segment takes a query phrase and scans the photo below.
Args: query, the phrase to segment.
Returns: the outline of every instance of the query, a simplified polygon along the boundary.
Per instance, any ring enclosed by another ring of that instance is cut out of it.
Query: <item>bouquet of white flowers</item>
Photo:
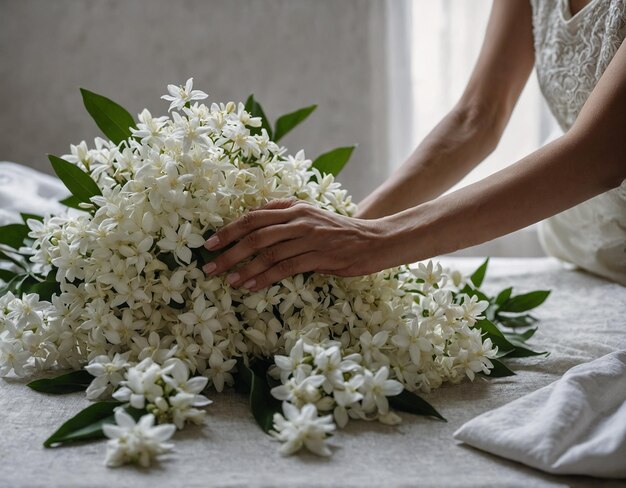
[[[210,400],[202,394],[210,387],[219,392],[232,385],[249,396],[253,416],[263,429],[284,443],[280,452],[290,454],[304,446],[321,456],[330,454],[327,435],[353,418],[396,424],[400,419],[393,409],[444,419],[436,410],[416,394],[480,374],[494,377],[513,374],[498,358],[537,355],[523,344],[535,332],[528,310],[542,303],[549,293],[542,290],[512,297],[511,287],[490,298],[479,290],[487,268],[487,261],[468,279],[433,262],[398,268],[352,279],[310,273],[297,275],[256,292],[231,287],[223,276],[206,276],[201,267],[216,256],[202,246],[218,228],[275,198],[293,197],[333,212],[351,215],[356,206],[334,178],[352,154],[353,147],[338,148],[309,161],[301,150],[293,157],[277,142],[316,109],[313,105],[280,117],[272,129],[259,103],[250,95],[246,103],[204,104],[205,92],[193,90],[191,78],[184,86],[169,85],[170,116],[153,117],[147,109],[138,114],[138,122],[116,102],[82,89],[85,106],[107,138],[97,138],[91,150],[83,141],[62,158],[50,156],[52,167],[73,195],[62,201],[69,209],[63,215],[23,215],[24,223],[0,227],[0,258],[9,264],[0,270],[5,285],[0,290],[0,375],[25,376],[52,370],[73,370],[61,376],[31,381],[30,388],[51,394],[84,390],[93,404],[60,427],[44,444],[49,447],[87,439],[109,437],[108,465],[137,462],[147,466],[152,458],[171,449],[165,442],[188,422],[203,423]],[[496,324],[508,326],[504,333]]]

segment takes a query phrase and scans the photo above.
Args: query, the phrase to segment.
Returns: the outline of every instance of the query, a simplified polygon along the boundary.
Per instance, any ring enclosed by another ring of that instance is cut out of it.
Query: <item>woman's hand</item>
[[[342,276],[356,276],[370,274],[391,266],[385,252],[385,240],[388,233],[382,221],[351,218],[317,208],[307,203],[293,199],[284,199],[273,201],[258,210],[254,210],[224,227],[206,241],[205,247],[212,251],[221,249],[236,241],[233,247],[225,251],[213,261],[206,264],[203,269],[209,276],[224,273],[248,258],[255,256],[252,260],[228,275],[226,280],[234,287],[240,286],[256,291],[295,274],[311,271]]]

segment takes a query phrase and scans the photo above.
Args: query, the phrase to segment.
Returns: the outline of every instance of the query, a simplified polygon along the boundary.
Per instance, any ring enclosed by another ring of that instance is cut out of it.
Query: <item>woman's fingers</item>
[[[273,226],[259,229],[252,232],[244,237],[234,246],[230,249],[224,252],[212,261],[203,265],[203,271],[210,275],[214,275],[222,273],[255,254],[279,242],[293,239],[299,235],[299,231],[297,227],[283,224]],[[228,279],[231,284],[238,282],[238,278]]]
[[[251,291],[258,291],[295,274],[304,273],[308,271],[314,271],[317,266],[317,262],[320,256],[319,252],[308,252],[279,262],[269,269],[244,283],[244,287],[248,288]]]
[[[282,261],[312,251],[310,242],[305,239],[300,238],[278,243],[264,249],[250,262],[238,269],[226,278],[232,286],[242,286],[249,288],[256,283],[255,278],[259,275],[278,265]]]
[[[282,224],[287,222],[293,218],[293,213],[289,212],[290,208],[296,205],[295,200],[287,199],[282,199],[271,202],[261,209],[249,212],[233,222],[223,227],[207,240],[204,245],[209,250],[215,250],[220,249],[235,241],[240,239],[258,229],[272,225]]]

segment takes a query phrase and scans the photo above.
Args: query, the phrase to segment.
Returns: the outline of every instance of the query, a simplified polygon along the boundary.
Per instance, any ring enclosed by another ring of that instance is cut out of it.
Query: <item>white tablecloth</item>
[[[518,373],[516,377],[470,383],[442,388],[427,397],[448,419],[448,424],[403,414],[404,423],[394,428],[375,423],[355,422],[336,435],[334,456],[327,460],[305,454],[283,459],[276,451],[277,445],[258,429],[250,415],[245,399],[233,393],[212,396],[215,401],[209,408],[208,424],[202,428],[190,428],[176,435],[176,453],[159,467],[149,471],[128,467],[111,470],[103,466],[105,444],[101,442],[56,449],[44,449],[41,442],[61,423],[88,404],[83,395],[49,396],[32,392],[16,380],[3,380],[0,385],[0,487],[117,487],[296,486],[442,486],[450,487],[527,486],[626,486],[626,482],[597,480],[593,478],[552,476],[458,444],[452,437],[453,432],[467,420],[544,386],[555,380],[569,368],[626,346],[626,293],[623,287],[580,272],[564,270],[555,260],[543,259],[497,259],[492,262],[486,285],[493,290],[511,284],[521,291],[538,288],[550,288],[554,293],[537,312],[541,327],[532,342],[536,347],[552,351],[548,358],[516,360],[514,367]],[[461,269],[472,269],[480,260],[465,258],[447,261]]]
[[[354,422],[336,435],[332,459],[322,459],[306,454],[284,459],[277,452],[277,445],[255,425],[244,398],[233,393],[213,394],[207,425],[201,428],[191,427],[175,435],[176,451],[167,461],[149,471],[128,467],[109,469],[103,466],[105,443],[100,442],[55,449],[43,449],[42,443],[58,426],[88,404],[83,393],[55,396],[34,393],[17,380],[0,380],[0,487],[134,487],[285,486],[422,486],[427,487],[626,486],[626,481],[605,481],[592,478],[552,476],[462,445],[453,440],[452,433],[471,418],[536,390],[556,380],[569,368],[626,347],[626,288],[581,272],[564,269],[555,259],[496,259],[492,261],[485,285],[486,289],[497,290],[513,284],[518,292],[541,288],[554,290],[548,301],[537,310],[540,329],[531,342],[535,347],[552,351],[548,358],[532,358],[513,361],[516,377],[469,383],[443,388],[426,397],[449,419],[447,423],[402,414],[404,421],[400,426],[390,427],[376,423]],[[466,271],[474,269],[481,260],[468,258],[448,259],[446,263]]]

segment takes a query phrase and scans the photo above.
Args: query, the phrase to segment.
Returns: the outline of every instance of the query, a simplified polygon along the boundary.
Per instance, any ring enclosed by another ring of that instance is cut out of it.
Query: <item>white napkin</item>
[[[626,350],[621,350],[571,369],[558,381],[494,410],[485,413],[469,421],[454,433],[455,438],[474,447],[533,467],[553,474],[573,474],[612,478],[626,477]]]
[[[42,215],[61,212],[65,207],[57,203],[59,199],[67,197],[69,192],[58,178],[15,163],[7,162],[0,162],[0,225],[21,221],[20,212]]]

